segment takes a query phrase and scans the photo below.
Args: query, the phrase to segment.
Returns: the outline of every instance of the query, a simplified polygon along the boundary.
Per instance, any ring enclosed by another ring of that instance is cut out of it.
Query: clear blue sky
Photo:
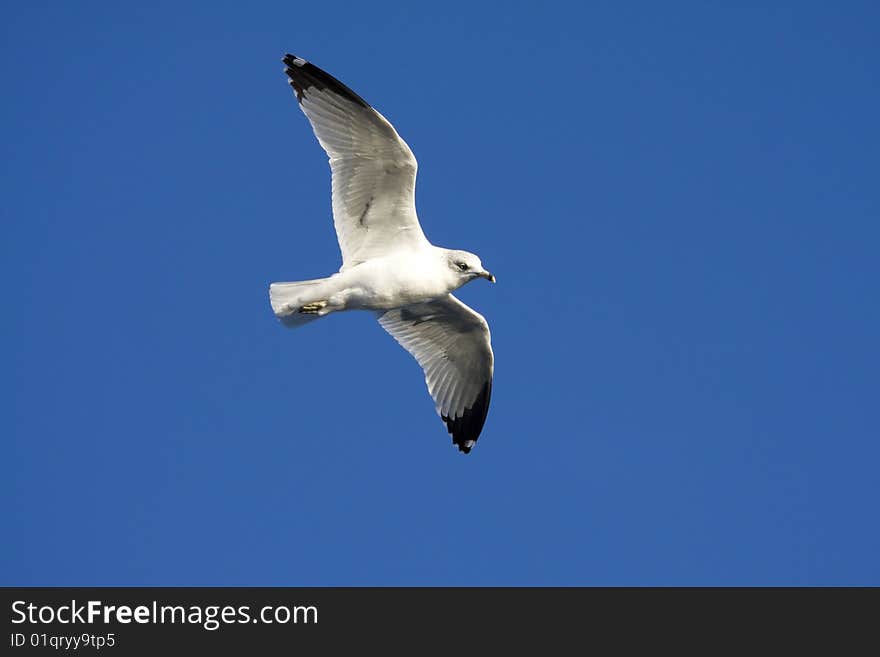
[[[1,582],[19,585],[459,585],[880,584],[878,373],[880,246],[880,11],[875,3],[487,3],[415,3],[7,3],[2,11],[0,130],[2,134],[2,505]],[[470,284],[459,295],[490,320],[496,357],[495,393],[483,436],[471,456],[458,454],[433,409],[417,365],[368,315],[342,314],[292,332],[276,323],[267,300],[267,283],[328,275],[340,262],[331,222],[327,163],[286,82],[279,58],[288,51],[311,60],[355,89],[392,121],[420,160],[417,201],[425,233],[437,244],[475,251],[499,282]]]

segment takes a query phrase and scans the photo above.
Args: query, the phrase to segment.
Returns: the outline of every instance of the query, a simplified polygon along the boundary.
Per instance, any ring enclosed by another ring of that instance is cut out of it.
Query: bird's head
[[[478,256],[470,252],[458,250],[446,250],[446,262],[454,277],[459,286],[477,278],[483,278],[495,284],[495,277],[488,271],[483,266]]]

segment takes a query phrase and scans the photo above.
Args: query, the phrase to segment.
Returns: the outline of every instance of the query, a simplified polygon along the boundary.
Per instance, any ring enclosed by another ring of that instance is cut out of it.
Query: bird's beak
[[[496,283],[496,279],[494,275],[487,271],[484,271],[478,275],[492,283]]]

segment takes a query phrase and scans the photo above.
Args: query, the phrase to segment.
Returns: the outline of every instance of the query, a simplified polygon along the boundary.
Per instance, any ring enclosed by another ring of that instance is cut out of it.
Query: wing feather
[[[379,316],[380,325],[400,344],[413,355],[424,371],[429,392],[434,400],[436,409],[460,450],[467,453],[472,449],[483,428],[490,404],[494,364],[489,328],[484,318],[452,295],[439,299],[390,310]]]
[[[415,185],[417,162],[410,148],[399,136],[393,126],[361,97],[333,77],[307,61],[289,54],[284,57],[285,69],[301,108],[309,120],[319,142],[329,157],[332,175],[332,200],[334,223],[343,260],[343,269],[398,249],[424,246],[428,243],[419,224],[415,209]]]

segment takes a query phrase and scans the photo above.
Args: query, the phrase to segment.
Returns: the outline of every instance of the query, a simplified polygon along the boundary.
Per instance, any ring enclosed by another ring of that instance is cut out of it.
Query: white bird
[[[385,118],[345,85],[304,59],[289,54],[283,57],[289,82],[319,142],[329,157],[332,179],[332,214],[343,261],[339,272],[323,279],[270,284],[270,300],[275,315],[288,327],[297,327],[335,311],[364,310],[376,312],[380,325],[415,358],[424,371],[426,383],[437,410],[459,450],[469,453],[483,429],[491,397],[494,361],[486,319],[450,294],[476,277],[496,281],[474,253],[437,247],[428,242],[418,221],[415,206],[416,160],[411,150]]]

